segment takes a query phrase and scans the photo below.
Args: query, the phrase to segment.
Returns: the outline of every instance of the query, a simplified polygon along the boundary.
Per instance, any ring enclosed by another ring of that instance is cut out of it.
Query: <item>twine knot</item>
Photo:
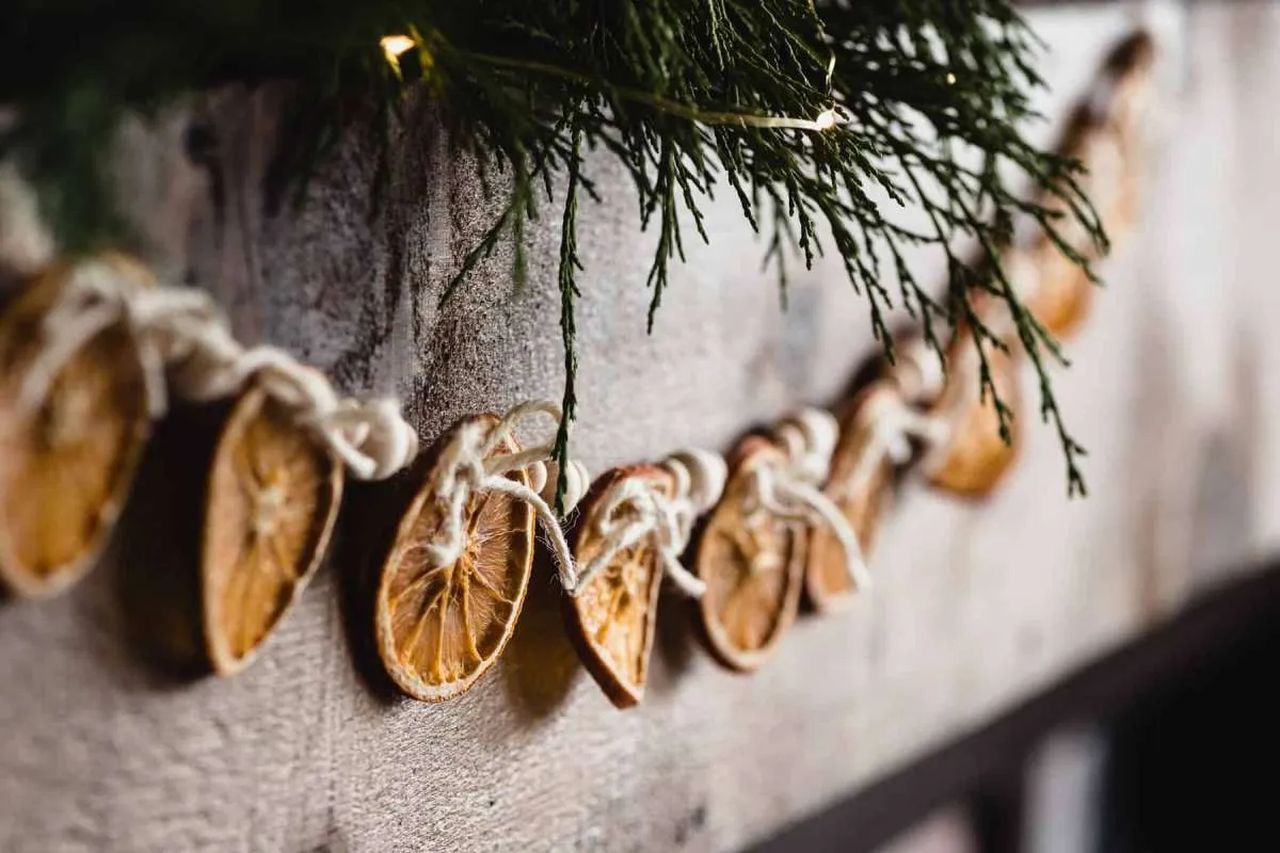
[[[784,421],[774,432],[774,439],[785,452],[785,461],[760,463],[751,472],[748,514],[764,511],[783,519],[825,525],[840,544],[850,576],[856,588],[864,589],[870,586],[871,580],[857,538],[841,510],[821,491],[829,473],[830,463],[839,433],[839,424],[829,412],[807,407]]]
[[[673,487],[669,497],[652,482],[636,477],[623,477],[613,484],[602,497],[589,522],[603,543],[601,550],[580,570],[580,588],[607,566],[621,552],[648,538],[652,539],[663,571],[682,592],[692,597],[699,597],[705,592],[705,583],[686,568],[679,558],[687,548],[696,518],[719,500],[727,478],[727,470],[722,457],[699,449],[678,451],[659,465],[672,475]]]
[[[493,426],[477,421],[468,421],[461,426],[443,449],[434,488],[435,499],[443,510],[443,521],[424,549],[430,564],[439,567],[450,565],[462,556],[467,545],[465,522],[467,505],[473,495],[485,492],[501,492],[523,501],[531,507],[547,538],[562,586],[571,594],[577,594],[581,580],[559,521],[548,502],[554,491],[558,473],[551,459],[555,445],[543,444],[510,453],[493,453],[512,433],[518,424],[530,415],[545,414],[558,425],[562,416],[559,408],[548,402],[526,402],[513,407]],[[581,463],[570,459],[566,472],[565,508],[568,512],[580,501],[589,485],[589,476]],[[520,469],[526,472],[530,485],[511,479],[507,475]]]
[[[922,413],[905,402],[899,391],[886,386],[874,390],[867,396],[857,417],[865,422],[870,435],[855,466],[844,482],[835,484],[837,497],[842,499],[858,492],[867,486],[882,463],[887,460],[896,466],[906,464],[913,455],[912,438],[922,443],[927,457],[948,438],[949,432],[948,423],[943,419]]]

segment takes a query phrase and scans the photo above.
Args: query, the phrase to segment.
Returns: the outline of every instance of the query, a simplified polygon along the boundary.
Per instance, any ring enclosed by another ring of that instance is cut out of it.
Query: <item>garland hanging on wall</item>
[[[872,580],[866,564],[881,517],[905,467],[915,463],[936,488],[966,496],[986,495],[1003,478],[1015,455],[1018,365],[1028,352],[1012,345],[1020,336],[1016,313],[1004,299],[975,300],[973,321],[1006,346],[985,358],[958,329],[944,358],[922,330],[835,414],[806,408],[765,432],[747,435],[725,459],[700,449],[683,450],[662,461],[614,468],[594,482],[576,461],[558,462],[556,438],[522,449],[512,433],[527,418],[542,415],[562,434],[566,413],[550,403],[523,403],[504,415],[468,416],[436,441],[382,567],[374,604],[375,646],[393,682],[414,698],[437,702],[469,690],[499,658],[521,614],[540,524],[565,595],[566,625],[587,667],[616,706],[631,706],[643,698],[662,578],[691,600],[708,649],[722,664],[746,672],[762,665],[794,619],[803,594],[820,611],[834,611]],[[87,570],[111,532],[153,420],[164,415],[170,394],[194,401],[236,397],[218,438],[209,475],[200,567],[205,643],[213,671],[230,676],[247,665],[304,589],[328,548],[346,475],[378,481],[406,468],[417,454],[418,438],[391,399],[341,400],[322,375],[271,346],[245,348],[232,338],[221,315],[202,291],[160,286],[143,266],[114,253],[45,269],[0,317],[0,578],[21,595],[40,596],[64,590]],[[1151,45],[1142,35],[1122,44],[1071,121],[1062,148],[1082,157],[1091,169],[1088,187],[1112,232],[1124,233],[1133,218]],[[1064,335],[1079,325],[1093,284],[1086,270],[1059,263],[1052,237],[1040,232],[1004,248],[1011,290],[1033,308],[1036,322]],[[558,494],[566,508],[581,504],[566,533],[549,505]],[[1086,255],[1091,233],[1067,234]]]
[[[978,388],[994,396],[1001,429],[1008,440],[1012,414],[989,363],[1008,342],[985,325],[978,305],[986,297],[1002,303],[1040,379],[1041,410],[1062,439],[1069,492],[1084,492],[1077,444],[1070,436],[1052,391],[1048,363],[1061,357],[1052,336],[1015,290],[1001,260],[1018,218],[1035,220],[1053,250],[1082,269],[1107,246],[1102,224],[1088,201],[1074,157],[1038,151],[1020,129],[1033,116],[1028,95],[1042,83],[1034,70],[1035,39],[1007,0],[875,0],[853,3],[794,0],[623,3],[397,0],[212,4],[142,0],[110,5],[13,0],[0,31],[0,102],[13,110],[0,124],[0,159],[11,159],[32,182],[64,252],[128,240],[109,170],[112,135],[124,114],[146,113],[222,82],[285,78],[293,82],[288,138],[278,153],[273,174],[293,181],[301,199],[306,177],[353,119],[373,115],[383,135],[407,88],[425,89],[445,106],[454,144],[476,154],[484,184],[503,194],[502,212],[462,261],[444,299],[507,237],[514,243],[514,277],[524,278],[526,226],[548,199],[560,206],[562,229],[558,275],[566,384],[553,457],[567,470],[569,426],[575,414],[576,215],[581,195],[595,195],[586,151],[601,150],[623,164],[639,195],[639,225],[656,227],[659,239],[648,277],[652,328],[673,260],[684,255],[682,221],[707,240],[700,210],[715,189],[736,197],[749,224],[764,236],[785,295],[785,257],[796,248],[808,265],[824,250],[838,254],[853,288],[866,297],[873,331],[892,354],[887,313],[896,302],[917,318],[925,342],[939,352],[958,329],[979,360]],[[920,284],[903,251],[930,244],[946,257],[949,285],[941,299]],[[928,214],[923,230],[904,224],[912,207]],[[952,250],[963,239],[980,248],[972,260]]]

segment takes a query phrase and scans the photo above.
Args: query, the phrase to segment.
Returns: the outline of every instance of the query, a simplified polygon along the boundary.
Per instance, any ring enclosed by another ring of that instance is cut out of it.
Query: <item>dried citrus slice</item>
[[[1068,258],[1046,237],[1041,237],[1031,249],[1030,263],[1035,264],[1035,289],[1026,300],[1026,308],[1055,338],[1064,338],[1077,330],[1087,316],[1096,285],[1089,278],[1084,269]]]
[[[864,556],[869,555],[873,547],[880,520],[891,496],[893,466],[886,455],[868,469],[864,469],[865,454],[876,451],[872,443],[874,423],[870,415],[876,407],[877,401],[885,395],[898,396],[898,390],[886,380],[871,384],[858,394],[842,418],[840,436],[832,456],[830,473],[824,492],[840,509],[856,536]],[[846,604],[855,588],[849,573],[844,550],[826,524],[814,525],[810,535],[805,576],[805,588],[808,599],[817,610],[827,612],[837,610]]]
[[[379,653],[391,678],[408,696],[435,703],[468,691],[498,658],[511,636],[524,601],[532,565],[535,515],[529,504],[502,492],[481,491],[472,495],[463,512],[465,543],[461,557],[448,566],[431,565],[424,546],[435,538],[445,519],[445,511],[434,490],[443,465],[442,452],[464,424],[477,419],[491,427],[499,421],[496,416],[488,414],[464,419],[436,443],[423,486],[401,520],[382,573],[376,597],[375,628]],[[519,450],[511,438],[495,447],[493,455]],[[508,476],[528,486],[526,473],[519,471]]]
[[[214,454],[208,488],[202,558],[203,617],[207,649],[215,673],[229,676],[243,669],[304,589],[322,558],[332,532],[343,488],[344,472],[337,458],[297,424],[291,412],[260,388],[251,386],[237,401],[222,430]]]
[[[752,435],[741,442],[732,456],[730,476],[722,499],[710,513],[696,550],[696,571],[707,587],[697,605],[704,636],[712,653],[724,666],[743,671],[756,670],[767,658],[779,638],[794,619],[801,590],[805,540],[804,526],[752,506],[752,472],[760,465],[785,463],[785,452],[762,437]]]
[[[1055,339],[1064,340],[1076,332],[1087,318],[1094,299],[1094,292],[1098,285],[1089,277],[1084,268],[1068,258],[1047,238],[1041,237],[1028,249],[1025,262],[1033,268],[1034,288],[1024,299],[1024,307]],[[1014,337],[1011,333],[1008,339],[1012,341]]]
[[[950,423],[950,437],[933,455],[928,463],[930,480],[935,486],[961,495],[977,497],[987,494],[996,486],[1015,458],[1021,419],[1016,417],[1020,404],[1017,362],[1005,353],[992,349],[987,352],[993,381],[1001,399],[1015,414],[1011,424],[1011,440],[1008,444],[1001,438],[999,417],[990,391],[980,400],[977,355],[968,349],[948,361],[951,367],[946,388],[933,412]]]
[[[616,707],[625,708],[637,704],[643,697],[654,636],[658,599],[663,573],[660,557],[651,536],[619,552],[575,595],[564,598],[568,632],[589,671]],[[606,492],[623,478],[639,478],[669,498],[675,485],[670,472],[658,466],[645,464],[615,469],[602,476],[580,506],[581,520],[574,539],[574,558],[578,566],[586,566],[605,546],[594,522]]]
[[[1100,132],[1089,138],[1089,147],[1076,155],[1085,161],[1091,172],[1085,189],[1101,215],[1104,226],[1113,241],[1123,237],[1132,226],[1137,210],[1146,134],[1146,119],[1151,110],[1152,74],[1156,57],[1155,44],[1149,33],[1138,32],[1119,42],[1107,57],[1100,86],[1103,97],[1091,100],[1091,118]]]
[[[150,429],[144,373],[136,343],[126,327],[111,325],[94,334],[56,369],[42,402],[32,410],[20,403],[20,389],[41,342],[40,324],[74,269],[60,266],[43,274],[8,308],[0,322],[0,576],[17,594],[46,597],[67,588],[87,571],[105,543],[122,507]],[[144,268],[119,256],[105,256],[98,261],[141,286],[151,282]]]
[[[1087,172],[1082,181],[1106,231],[1113,237],[1126,228],[1131,217],[1131,177],[1117,132],[1110,125],[1098,123],[1090,104],[1084,104],[1073,113],[1059,147],[1061,155],[1082,161]],[[1026,308],[1054,337],[1064,337],[1075,331],[1085,318],[1096,286],[1082,267],[1064,255],[1061,249],[1043,232],[1027,250],[1023,262],[1029,264],[1032,281],[1030,293],[1025,295]],[[1060,236],[1086,260],[1097,261],[1102,250],[1080,223],[1064,201],[1056,196],[1047,195],[1040,203],[1063,216],[1058,225]]]

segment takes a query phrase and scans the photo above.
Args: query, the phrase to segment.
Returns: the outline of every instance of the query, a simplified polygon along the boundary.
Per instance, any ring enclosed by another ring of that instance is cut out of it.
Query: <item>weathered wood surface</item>
[[[359,569],[379,489],[355,489],[346,502],[335,555],[254,666],[233,681],[177,677],[146,653],[155,634],[184,635],[167,606],[195,556],[174,545],[176,493],[192,488],[204,438],[179,436],[158,446],[109,559],[73,593],[51,602],[0,604],[0,850],[24,850],[734,848],[799,817],[989,716],[1178,607],[1196,588],[1280,545],[1280,341],[1269,326],[1280,313],[1269,254],[1280,209],[1274,102],[1280,91],[1280,9],[1264,3],[1189,6],[1185,65],[1172,75],[1170,120],[1139,236],[1106,266],[1111,285],[1070,351],[1076,366],[1057,381],[1066,411],[1089,451],[1090,499],[1067,503],[1059,451],[1049,429],[1031,428],[1016,472],[989,502],[960,504],[909,483],[875,554],[876,587],[842,617],[800,619],[769,666],[749,678],[721,671],[695,643],[682,601],[664,599],[649,695],[639,709],[616,712],[572,656],[548,574],[539,576],[504,662],[468,696],[436,707],[399,700],[355,653],[340,593]],[[539,228],[531,285],[517,293],[499,257],[449,306],[436,301],[467,240],[491,213],[422,112],[394,149],[392,198],[381,215],[370,219],[361,189],[371,171],[370,150],[353,140],[313,186],[304,212],[264,213],[258,188],[274,118],[269,96],[226,93],[208,107],[219,144],[221,206],[212,204],[207,174],[182,160],[180,122],[136,140],[128,163],[157,265],[212,287],[247,337],[278,342],[325,369],[349,390],[401,393],[423,435],[434,436],[459,415],[559,393],[560,364],[553,263],[556,227]],[[649,239],[634,235],[631,198],[619,191],[583,213],[582,388],[577,447],[594,471],[694,443],[722,449],[744,428],[801,403],[832,400],[871,347],[862,305],[830,267],[799,276],[784,314],[730,203],[712,217],[713,246],[696,249],[669,291],[653,337],[644,334]],[[1093,8],[1035,13],[1055,51],[1049,62],[1056,112],[1129,18],[1124,10]]]

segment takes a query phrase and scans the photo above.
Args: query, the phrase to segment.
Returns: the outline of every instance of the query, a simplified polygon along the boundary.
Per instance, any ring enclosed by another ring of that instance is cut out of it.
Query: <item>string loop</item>
[[[786,462],[767,462],[752,469],[748,499],[748,516],[760,510],[786,520],[825,525],[840,544],[850,576],[856,588],[863,589],[870,587],[871,579],[857,538],[841,510],[821,490],[829,474],[830,463],[839,433],[839,424],[829,412],[807,407],[786,420],[775,430],[774,438],[786,453]]]
[[[402,416],[394,398],[341,399],[322,372],[302,364],[282,349],[266,346],[246,348],[231,335],[225,317],[206,293],[192,289],[149,285],[124,274],[104,260],[93,260],[80,263],[71,273],[40,325],[41,345],[19,388],[19,404],[31,411],[44,403],[61,369],[97,335],[113,326],[124,326],[135,342],[142,365],[149,414],[156,419],[167,411],[169,391],[196,402],[228,397],[256,381],[268,395],[289,409],[300,425],[309,430],[360,479],[383,479],[408,465],[417,453],[418,435]]]
[[[466,547],[465,514],[467,505],[473,495],[485,492],[498,492],[520,499],[531,507],[547,539],[562,586],[572,595],[579,589],[579,575],[559,521],[548,502],[548,490],[555,490],[548,462],[553,452],[553,444],[539,444],[524,450],[493,454],[511,435],[518,424],[533,415],[545,414],[557,425],[562,417],[560,409],[548,401],[518,403],[493,426],[474,419],[461,425],[443,450],[434,489],[435,498],[444,510],[444,520],[432,540],[424,546],[428,561],[435,566],[447,566],[458,560]],[[572,509],[581,499],[590,481],[585,468],[574,459],[569,466],[567,476],[569,487],[565,496],[566,510]],[[530,486],[513,479],[507,475],[520,470],[526,471]]]
[[[672,475],[673,487],[670,497],[652,482],[639,477],[623,476],[608,488],[587,521],[603,543],[600,551],[580,570],[579,590],[610,563],[619,553],[649,538],[653,541],[662,570],[678,589],[695,599],[705,592],[705,583],[686,568],[679,559],[688,546],[695,520],[718,501],[727,479],[727,469],[722,457],[700,449],[685,449],[674,454],[659,465]]]
[[[906,403],[896,389],[885,387],[869,393],[858,416],[866,423],[870,433],[855,467],[844,482],[837,485],[837,497],[841,499],[865,489],[881,464],[886,460],[895,465],[904,465],[913,455],[912,438],[924,444],[926,458],[947,440],[950,430],[946,420],[923,413]]]

